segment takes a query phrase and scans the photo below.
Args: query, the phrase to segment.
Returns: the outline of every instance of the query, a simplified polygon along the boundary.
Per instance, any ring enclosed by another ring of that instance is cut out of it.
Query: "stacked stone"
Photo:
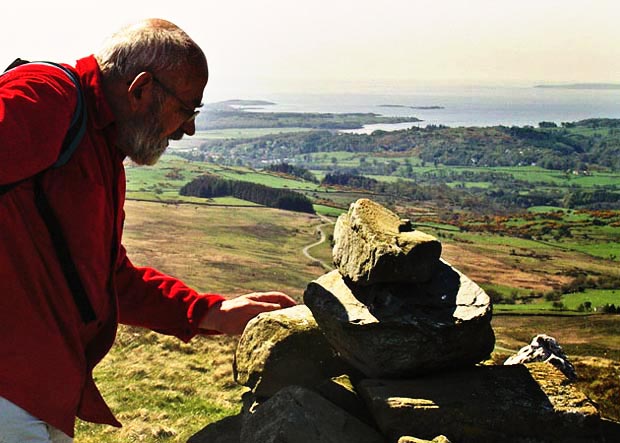
[[[410,221],[401,219],[390,210],[368,199],[361,199],[354,203],[347,214],[340,216],[335,227],[333,256],[337,269],[310,283],[304,294],[304,299],[329,343],[348,362],[369,377],[404,378],[439,370],[473,365],[488,357],[494,348],[494,336],[491,324],[491,304],[488,295],[472,281],[440,259],[442,245],[436,238],[414,229]]]
[[[361,199],[339,218],[335,228],[333,258],[337,269],[310,283],[304,294],[304,305],[259,315],[248,324],[237,347],[234,365],[235,381],[249,388],[241,414],[210,425],[190,439],[189,443],[332,443],[480,442],[603,441],[598,412],[593,403],[571,385],[563,374],[548,363],[508,366],[486,366],[478,364],[489,356],[494,346],[490,298],[472,281],[441,259],[441,244],[435,238],[414,229],[411,223],[371,200]]]

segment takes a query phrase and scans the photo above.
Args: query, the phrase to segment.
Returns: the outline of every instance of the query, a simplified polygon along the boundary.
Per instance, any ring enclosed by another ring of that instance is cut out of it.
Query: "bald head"
[[[141,72],[190,71],[195,75],[201,75],[208,79],[208,68],[206,58],[202,50],[184,31],[174,24],[163,19],[151,18],[125,27],[110,37],[103,46],[95,55],[105,80],[131,79]]]

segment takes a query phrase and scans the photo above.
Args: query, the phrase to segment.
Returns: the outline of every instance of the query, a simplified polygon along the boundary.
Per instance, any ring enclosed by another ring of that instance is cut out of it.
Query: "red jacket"
[[[114,144],[114,116],[103,94],[100,71],[93,56],[78,60],[76,67],[85,96],[88,114],[87,133],[67,164],[45,173],[43,180],[45,193],[66,237],[71,255],[95,312],[96,320],[85,325],[81,319],[52,246],[49,234],[35,206],[32,181],[27,181],[0,197],[0,395],[71,436],[76,416],[88,421],[119,425],[102,398],[92,379],[92,369],[109,350],[114,340],[118,322],[146,327],[187,341],[199,332],[197,324],[210,306],[223,297],[213,294],[198,294],[178,280],[152,269],[133,267],[121,244],[125,187],[123,157]],[[44,170],[56,161],[77,100],[76,89],[65,73],[54,67],[31,64],[14,69],[0,77],[0,185],[17,181]]]

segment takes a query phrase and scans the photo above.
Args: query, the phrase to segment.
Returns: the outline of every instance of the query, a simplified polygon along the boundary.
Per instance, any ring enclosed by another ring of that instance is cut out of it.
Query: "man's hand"
[[[215,330],[226,334],[237,335],[242,333],[247,323],[257,315],[263,312],[272,311],[296,305],[296,302],[289,296],[281,292],[258,292],[247,294],[234,298],[226,300],[212,306],[202,320],[199,325],[201,329]]]

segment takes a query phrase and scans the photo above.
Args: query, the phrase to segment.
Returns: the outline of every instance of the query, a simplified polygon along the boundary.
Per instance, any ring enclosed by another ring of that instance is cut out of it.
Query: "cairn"
[[[403,378],[444,369],[470,366],[488,358],[494,347],[494,335],[491,326],[491,303],[487,294],[472,281],[440,259],[441,245],[434,237],[413,229],[410,220],[402,220],[395,214],[384,207],[368,199],[361,199],[353,204],[348,213],[339,217],[334,232],[333,256],[337,269],[309,284],[304,295],[304,301],[309,308],[329,343],[346,361],[369,377]]]
[[[304,305],[259,315],[248,324],[238,344],[233,368],[236,381],[249,388],[241,414],[210,425],[189,439],[189,443],[304,443],[511,442],[541,442],[554,441],[587,442],[605,441],[597,407],[571,384],[563,373],[549,363],[532,363],[507,366],[483,364],[494,348],[490,299],[480,287],[441,258],[441,242],[415,229],[411,222],[366,198],[352,204],[348,213],[340,216],[335,226],[333,257],[337,269],[311,282],[304,293]]]

